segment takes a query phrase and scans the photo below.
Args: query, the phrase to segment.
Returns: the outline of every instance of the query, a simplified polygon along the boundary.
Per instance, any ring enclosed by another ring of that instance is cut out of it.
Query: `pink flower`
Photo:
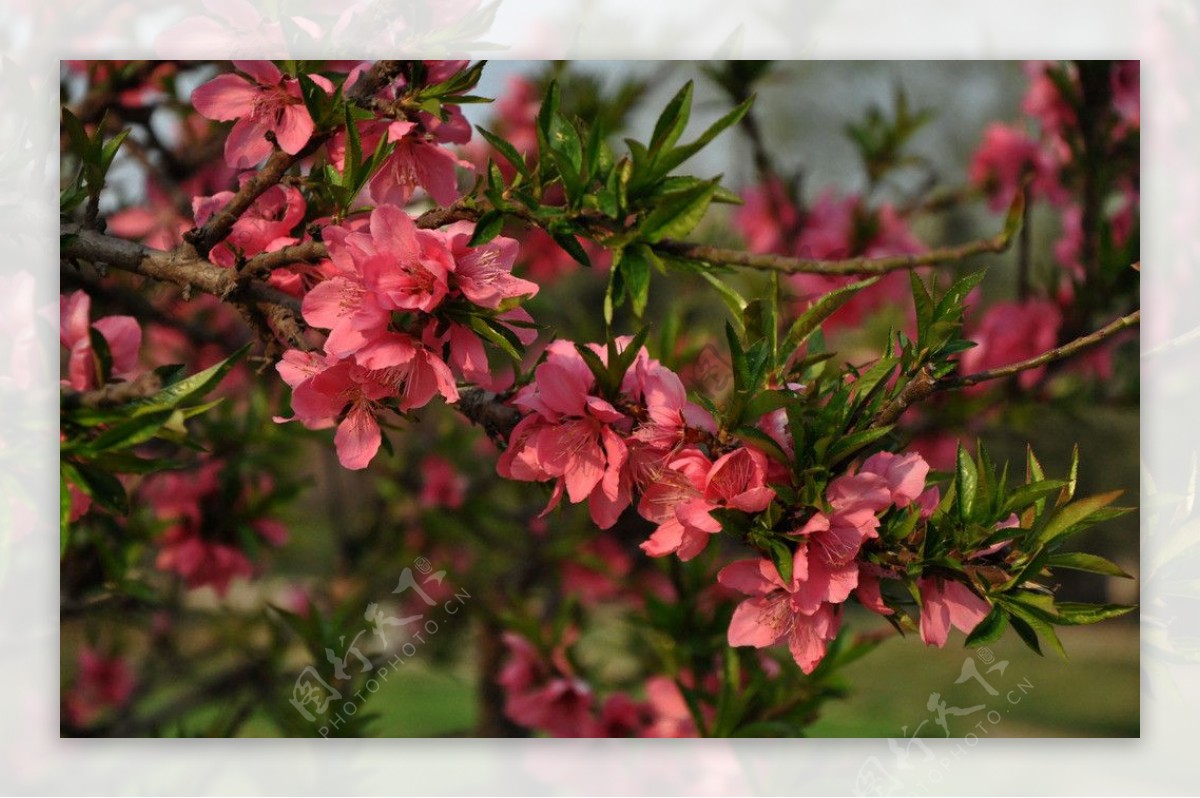
[[[948,638],[950,626],[955,627],[968,634],[989,614],[991,608],[987,601],[976,594],[960,582],[933,577],[923,577],[917,581],[921,599],[920,630],[922,640],[928,645],[944,646]]]
[[[237,120],[226,141],[225,160],[237,169],[254,166],[272,153],[274,146],[267,136],[270,132],[281,149],[291,155],[299,153],[309,141],[314,131],[314,123],[304,103],[298,80],[284,77],[277,67],[269,61],[234,61],[235,66],[251,79],[235,74],[222,74],[195,89],[191,99],[196,110],[206,118],[219,121]],[[314,74],[308,77],[331,94],[334,86],[325,78]]]
[[[694,403],[687,401],[685,388],[678,375],[657,361],[640,354],[626,374],[621,391],[645,407],[647,418],[633,434],[633,438],[663,456],[677,450],[687,442],[689,430],[699,430],[712,435],[716,434],[717,426],[710,413]]]
[[[631,559],[621,545],[609,537],[595,537],[584,544],[579,552],[562,566],[562,583],[564,591],[577,596],[584,605],[591,605],[616,598],[622,594],[622,579],[629,574],[632,567]]]
[[[635,701],[624,693],[615,693],[608,696],[602,706],[592,732],[587,736],[609,738],[626,738],[641,737],[647,725],[652,722],[652,710],[648,704]]]
[[[448,402],[458,401],[458,392],[449,369],[441,359],[408,336],[396,333],[383,333],[352,358],[341,360],[331,355],[325,358],[291,349],[277,366],[280,375],[293,389],[292,406],[297,418],[311,430],[336,425],[335,445],[341,465],[349,469],[364,469],[376,454],[382,442],[382,434],[376,418],[385,399],[396,399],[398,408],[404,412],[424,406],[439,392]]]
[[[132,697],[135,681],[128,662],[120,656],[107,657],[87,646],[80,648],[78,660],[79,672],[76,683],[64,698],[64,709],[71,723],[76,726],[88,726],[106,711],[120,708]]]
[[[1030,84],[1022,103],[1023,112],[1039,121],[1043,134],[1051,136],[1060,136],[1067,127],[1075,123],[1075,113],[1063,97],[1056,84],[1048,75],[1048,70],[1054,67],[1054,62],[1032,61],[1025,64],[1025,70],[1030,78]],[[1073,82],[1077,80],[1072,67],[1068,77]]]
[[[461,160],[448,149],[438,144],[433,137],[414,121],[369,121],[358,124],[363,153],[372,153],[383,136],[395,144],[395,148],[371,180],[368,189],[372,200],[377,204],[406,205],[417,188],[422,188],[438,205],[449,206],[459,197],[456,168],[461,167],[474,170],[470,161]],[[330,145],[330,158],[339,169],[344,169],[345,137],[344,133],[334,137]],[[440,131],[443,135],[450,134],[452,138],[461,138],[450,129]]]
[[[880,585],[880,578],[888,574],[883,569],[868,563],[859,563],[858,585],[855,589],[855,596],[863,607],[878,614],[886,616],[894,614],[894,610],[887,606],[883,600]]]
[[[723,568],[717,575],[720,584],[751,596],[735,609],[728,631],[728,645],[763,648],[785,639],[796,662],[806,674],[811,673],[824,656],[840,625],[840,612],[835,605],[845,601],[858,583],[858,565],[832,567],[819,556],[810,557],[807,548],[802,546],[794,554],[792,581],[785,584],[772,563],[767,559],[738,561]]]
[[[972,161],[969,172],[971,182],[983,189],[990,196],[989,205],[993,211],[1003,211],[1012,203],[1022,179],[1028,171],[1034,174],[1033,190],[1054,202],[1062,201],[1066,197],[1057,177],[1058,165],[1050,153],[1040,148],[1037,142],[1019,128],[994,122],[986,128],[983,140]]]
[[[642,736],[649,738],[690,738],[698,736],[695,721],[677,684],[671,679],[665,676],[655,676],[646,680],[645,689],[648,705],[653,718],[652,722],[644,731]]]
[[[439,231],[446,240],[455,262],[453,287],[470,301],[481,307],[493,309],[511,305],[511,300],[531,298],[537,294],[539,287],[536,283],[513,276],[512,269],[518,250],[518,241],[498,235],[486,244],[475,247],[467,246],[476,226],[470,222],[457,222]]]
[[[869,457],[858,470],[860,474],[869,473],[879,475],[885,479],[891,495],[891,502],[898,507],[904,508],[920,497],[925,488],[925,480],[930,467],[917,452],[899,455],[888,452],[879,452]]]
[[[214,459],[204,463],[198,468],[190,472],[168,471],[156,475],[145,482],[140,495],[152,509],[156,517],[162,520],[186,521],[195,526],[200,526],[202,521],[201,501],[219,490],[220,473],[223,467],[221,461]]]
[[[766,456],[756,449],[741,447],[722,456],[710,465],[706,457],[696,449],[685,450],[669,463],[668,469],[678,475],[669,478],[666,471],[656,482],[646,488],[639,510],[660,525],[641,547],[648,555],[657,557],[675,553],[684,561],[692,559],[704,549],[710,536],[721,531],[721,525],[709,512],[717,508],[734,509],[754,513],[764,511],[775,497],[775,491],[765,485],[767,466]]]
[[[720,532],[721,526],[708,512],[715,507],[704,499],[705,484],[713,466],[711,461],[698,449],[686,448],[670,459],[647,479],[638,508],[639,515],[659,525],[647,540],[639,547],[653,558],[675,553],[684,561],[694,558],[706,547],[709,537]]]
[[[63,383],[78,391],[86,391],[97,387],[97,371],[90,333],[93,327],[103,336],[111,355],[113,378],[130,379],[137,375],[142,332],[136,320],[130,316],[107,316],[89,324],[90,308],[90,296],[83,291],[77,291],[72,294],[60,296],[60,341],[69,352],[68,377]]]
[[[1140,61],[1134,60],[1114,61],[1111,77],[1112,95],[1113,105],[1126,127],[1137,129],[1140,125]]]
[[[868,208],[858,196],[840,197],[832,190],[823,191],[807,210],[791,253],[800,257],[824,259],[838,259],[856,256],[875,257],[921,253],[925,247],[911,232],[905,222],[890,205],[883,205],[876,212]],[[909,292],[909,280],[899,273],[886,276],[877,284],[860,292],[829,318],[828,324],[835,328],[858,326],[868,316],[881,307],[906,304]],[[807,303],[852,282],[857,278],[798,273],[789,277],[788,282],[800,302]]]
[[[1024,302],[999,302],[987,309],[982,320],[969,336],[978,345],[962,354],[959,369],[965,374],[1007,365],[1033,357],[1055,346],[1063,315],[1056,304],[1043,299],[1030,299]],[[1044,366],[1023,371],[1017,376],[1020,387],[1027,390],[1037,384],[1046,371]]]
[[[419,501],[424,508],[443,507],[453,509],[461,507],[464,501],[467,482],[465,477],[457,471],[453,464],[441,456],[430,454],[422,459],[420,469],[423,481]]]
[[[593,519],[601,528],[611,527],[632,498],[628,479],[622,481],[622,470],[629,452],[624,441],[612,426],[615,422],[628,426],[629,420],[608,402],[595,394],[595,378],[571,342],[558,339],[548,346],[546,360],[535,369],[535,381],[517,394],[513,404],[533,412],[519,423],[510,436],[510,445],[498,462],[497,472],[503,477],[525,481],[556,480],[555,492],[548,508],[557,505],[564,487],[570,502],[577,503],[587,499]],[[598,346],[594,349],[599,354],[605,351]]]
[[[887,480],[882,476],[872,473],[860,473],[855,475],[844,475],[830,482],[825,493],[831,509],[829,513],[817,512],[799,529],[791,534],[804,535],[810,542],[810,548],[815,547],[829,562],[844,565],[853,561],[865,541],[878,536],[879,519],[876,514],[891,505],[891,491]]]
[[[786,254],[789,244],[786,234],[799,228],[799,212],[787,197],[782,185],[778,181],[752,187],[743,192],[744,203],[735,213],[734,222],[752,252]]]
[[[170,528],[159,540],[160,550],[154,565],[160,570],[175,573],[182,577],[189,590],[211,585],[220,597],[226,595],[232,580],[239,577],[248,579],[253,576],[253,568],[249,560],[241,550],[231,545],[205,540],[192,528],[181,525]]]
[[[192,223],[181,214],[164,191],[155,181],[147,181],[145,202],[141,205],[126,208],[108,216],[106,231],[110,234],[133,240],[139,240],[151,248],[169,250],[183,242],[182,234],[192,227]]]
[[[306,211],[306,203],[300,191],[294,187],[277,184],[266,190],[234,224],[228,236],[210,251],[209,259],[215,264],[228,268],[235,266],[238,257],[248,258],[266,251],[273,251],[298,241],[291,233],[303,219]],[[210,197],[193,197],[193,213],[197,225],[203,225],[235,196],[232,191],[222,191]],[[238,177],[242,185],[253,176],[248,172]]]
[[[453,255],[438,234],[417,229],[411,218],[402,209],[384,204],[370,214],[369,229],[361,231],[345,225],[327,227],[324,234],[335,273],[333,277],[314,286],[303,299],[302,309],[305,319],[311,326],[331,330],[324,347],[329,354],[342,358],[350,356],[384,333],[388,326],[392,311],[431,311],[441,303],[449,291],[448,277],[456,269]]]
[[[496,680],[506,692],[505,714],[513,722],[529,728],[544,730],[557,737],[587,737],[593,728],[592,715],[593,698],[590,688],[582,681],[545,661],[526,639],[507,631],[502,637],[510,655]]]
[[[222,525],[238,510],[221,503],[219,518],[215,516],[213,505],[221,494],[221,473],[224,468],[223,461],[212,459],[190,473],[167,472],[154,476],[145,483],[141,495],[159,519],[172,522],[157,541],[160,549],[155,564],[159,570],[177,573],[190,590],[211,585],[219,596],[224,596],[234,578],[252,578],[254,569],[248,557],[241,549],[222,537]],[[248,522],[263,541],[272,546],[284,545],[288,536],[286,527],[274,518],[258,517]],[[263,492],[270,491],[270,479],[258,484],[256,489]]]

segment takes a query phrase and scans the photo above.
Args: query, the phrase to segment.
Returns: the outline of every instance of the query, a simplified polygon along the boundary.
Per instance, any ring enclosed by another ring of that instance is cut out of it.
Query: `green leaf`
[[[978,479],[975,463],[959,441],[957,453],[957,461],[955,482],[959,520],[964,523],[971,519]]]
[[[1078,444],[1074,444],[1072,452],[1072,459],[1067,481],[1056,502],[1056,506],[1064,505],[1071,500],[1074,496],[1077,485],[1079,460],[1079,449]]]
[[[1012,627],[1021,639],[1029,648],[1040,656],[1044,656],[1036,633],[1031,626],[1020,617],[1010,616],[1009,620]]]
[[[897,366],[895,359],[890,356],[884,356],[853,382],[853,389],[860,402],[865,400],[875,391],[877,387],[884,383]]]
[[[610,378],[615,390],[619,389],[626,373],[637,357],[644,345],[650,330],[648,326],[640,329],[620,352],[616,352],[616,343],[615,338],[610,338],[608,342],[609,350],[609,368]]]
[[[171,385],[139,403],[147,405],[152,408],[163,407],[174,407],[188,400],[201,398],[218,385],[227,373],[251,349],[251,344],[246,344],[222,361],[192,376]]]
[[[100,169],[102,174],[106,175],[121,145],[131,132],[131,129],[124,129],[102,146],[100,157]]]
[[[65,468],[60,467],[60,560],[64,555],[69,545],[70,535],[70,520],[71,498]]]
[[[917,308],[917,347],[924,348],[930,327],[934,322],[934,300],[917,272],[913,270],[908,273],[908,280],[912,287],[912,296],[913,306]]]
[[[571,234],[557,231],[551,234],[556,243],[583,266],[590,268],[591,264],[590,259],[585,251],[575,236]]]
[[[1004,240],[1011,241],[1019,230],[1023,222],[1026,200],[1026,192],[1027,184],[1023,183],[1015,194],[1006,216],[1003,231]]]
[[[504,225],[504,216],[502,212],[492,210],[486,212],[480,216],[468,245],[470,247],[481,246],[499,235]]]
[[[703,217],[713,198],[719,177],[692,188],[664,196],[654,207],[641,223],[640,231],[647,242],[654,243],[666,238],[681,238],[691,232]]]
[[[1007,626],[1009,617],[1002,607],[998,605],[993,607],[989,613],[968,635],[965,642],[965,646],[977,646],[992,643],[1000,637]]]
[[[737,326],[739,333],[743,332],[743,313],[749,302],[744,298],[738,292],[718,277],[708,272],[700,272],[701,276],[715,288],[721,298],[730,309],[733,321]]]
[[[777,441],[769,435],[758,428],[746,425],[741,425],[732,431],[732,436],[736,439],[753,447],[761,450],[770,457],[786,466],[790,466],[790,461],[785,451]]]
[[[105,385],[109,383],[112,376],[113,358],[106,338],[96,327],[90,327],[88,332],[93,352],[93,364],[97,385]]]
[[[823,321],[838,310],[860,291],[877,283],[881,278],[876,276],[850,284],[828,293],[812,304],[794,321],[785,338],[781,351],[785,357],[798,350]]]
[[[91,140],[81,122],[67,107],[63,106],[61,110],[63,121],[63,126],[67,133],[71,150],[83,163],[87,163],[91,155]]]
[[[827,462],[834,464],[840,463],[860,450],[884,437],[894,429],[894,425],[888,425],[883,427],[863,430],[841,438],[829,451]]]
[[[656,156],[662,151],[673,146],[684,130],[689,119],[694,85],[690,79],[664,108],[656,123],[649,147],[649,152],[652,158]]]
[[[115,476],[102,470],[79,463],[62,464],[71,469],[70,479],[99,505],[117,515],[126,515],[129,511],[128,498],[123,485]]]
[[[676,148],[661,154],[656,160],[652,181],[665,175],[701,150],[718,135],[729,127],[738,123],[749,110],[756,97],[751,96],[715,122],[694,141],[689,144]]]
[[[151,439],[177,411],[173,408],[167,408],[157,411],[135,415],[124,422],[109,428],[92,440],[77,448],[86,455],[94,455],[111,450],[127,449]],[[69,447],[64,447],[64,451],[70,451]]]
[[[1019,486],[1009,495],[1003,506],[1003,513],[1020,512],[1027,508],[1051,493],[1060,490],[1066,484],[1065,480],[1050,479],[1038,481]]]
[[[1117,565],[1102,556],[1080,552],[1061,552],[1050,555],[1045,561],[1046,567],[1076,570],[1122,578],[1134,578]]]
[[[624,251],[619,264],[626,293],[630,297],[632,309],[636,318],[640,319],[644,312],[648,299],[648,294],[650,279],[650,269],[649,250],[643,243],[629,247]]]
[[[785,584],[791,584],[793,573],[794,552],[788,544],[778,538],[766,538],[762,542],[766,549],[767,554]]]
[[[767,390],[759,393],[746,404],[744,419],[750,422],[755,421],[765,415],[788,405],[796,399],[796,395],[789,390]]]
[[[769,298],[758,298],[749,302],[743,313],[744,330],[748,340],[753,343],[765,341],[769,356],[768,361],[770,369],[774,369],[777,363],[778,343],[778,316],[776,291],[771,290]],[[773,274],[772,279],[773,285],[778,276]]]
[[[514,167],[520,175],[527,179],[531,176],[524,158],[509,142],[478,125],[476,128],[488,143]]]
[[[601,395],[607,398],[611,397],[615,390],[608,367],[595,351],[585,344],[575,343],[576,349],[595,378]]]
[[[1122,495],[1123,490],[1116,490],[1075,501],[1055,511],[1043,528],[1034,537],[1034,545],[1043,546],[1086,525],[1089,517],[1106,507]]]
[[[1062,602],[1055,605],[1057,612],[1057,618],[1054,622],[1060,625],[1085,625],[1097,623],[1108,619],[1122,616],[1134,610],[1133,606],[1110,604],[1105,605],[1069,602]]]
[[[492,323],[492,320],[476,315],[471,315],[469,323],[471,328],[486,340],[498,348],[511,358],[516,364],[520,364],[523,358],[521,354],[509,339],[500,331],[498,323]]]
[[[1018,620],[1023,621],[1035,635],[1035,639],[1043,639],[1065,660],[1067,655],[1052,625],[1053,615],[1045,609],[1029,602],[1037,600],[1027,594],[1023,594],[1018,596],[1008,597],[1003,603],[1013,616],[1009,620],[1020,635]],[[1033,649],[1041,653],[1040,645]]]

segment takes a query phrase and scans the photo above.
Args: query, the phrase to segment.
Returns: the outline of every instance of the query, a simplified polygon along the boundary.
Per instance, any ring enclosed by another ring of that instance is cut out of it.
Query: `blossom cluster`
[[[741,560],[724,567],[718,575],[720,584],[749,596],[735,608],[727,639],[731,646],[767,647],[783,640],[803,672],[811,673],[825,656],[829,644],[836,636],[841,624],[841,607],[853,593],[865,608],[887,616],[894,612],[882,600],[878,579],[886,574],[881,568],[859,558],[866,542],[878,538],[881,514],[893,507],[904,509],[915,503],[922,519],[930,516],[939,501],[937,487],[925,488],[929,465],[916,453],[898,455],[883,451],[868,458],[855,473],[848,473],[830,481],[826,491],[827,509],[816,512],[790,534],[797,540],[789,581],[784,579],[772,560],[764,558]],[[935,604],[942,600],[931,593],[928,602]],[[945,642],[944,632],[940,636],[939,646]]]
[[[715,422],[705,410],[688,401],[680,377],[640,349],[623,376],[617,397],[602,397],[597,378],[577,348],[570,341],[558,340],[548,345],[545,359],[535,370],[533,381],[519,390],[512,402],[527,413],[510,434],[509,446],[497,462],[500,476],[520,481],[553,482],[554,487],[547,511],[558,505],[564,493],[572,504],[587,501],[592,519],[602,529],[610,528],[633,500],[634,493],[667,479],[667,473],[683,477],[685,465],[673,467],[670,462],[690,450],[685,445],[697,436],[716,433]],[[661,504],[647,499],[644,493],[638,511],[650,520],[665,519]],[[608,349],[592,343],[587,347],[603,365],[608,366]],[[624,352],[631,339],[623,338],[617,340],[617,352]]]
[[[251,579],[257,572],[246,551],[249,544],[256,547],[264,543],[274,547],[282,546],[288,540],[288,530],[279,520],[257,513],[247,515],[248,496],[269,494],[273,487],[269,478],[263,474],[252,487],[238,483],[236,504],[228,506],[223,480],[237,480],[236,476],[226,473],[227,464],[220,459],[209,459],[192,472],[169,472],[154,476],[141,488],[141,495],[156,518],[166,524],[156,541],[159,549],[155,564],[159,570],[178,575],[189,589],[211,586],[219,596],[225,596],[235,578]]]
[[[649,677],[644,684],[646,699],[639,702],[624,692],[615,692],[600,701],[588,683],[578,675],[566,656],[567,640],[545,656],[525,638],[513,632],[506,632],[503,637],[508,656],[496,680],[505,692],[504,712],[507,718],[516,724],[557,737],[583,738],[614,737],[676,738],[697,736],[694,720],[679,689],[672,680],[664,676]]]
[[[276,368],[293,390],[292,405],[295,417],[312,430],[338,425],[335,442],[340,463],[350,469],[366,468],[381,446],[382,434],[376,417],[388,406],[406,412],[425,406],[436,394],[453,403],[459,398],[455,377],[486,386],[494,385],[483,344],[469,326],[468,313],[489,312],[525,343],[533,339],[528,313],[511,305],[517,300],[537,294],[538,285],[511,275],[517,242],[500,236],[479,247],[468,246],[474,226],[463,221],[435,231],[419,229],[403,208],[381,204],[368,217],[326,227],[323,234],[330,256],[325,278],[305,294],[302,305],[303,318],[311,327],[329,331],[321,353],[290,349]]]
[[[636,504],[637,513],[658,526],[640,548],[653,558],[674,554],[684,561],[694,559],[724,527],[715,512],[732,510],[755,516],[766,511],[778,495],[772,484],[789,484],[787,472],[752,445],[719,445],[715,422],[706,411],[688,401],[678,376],[639,349],[615,397],[602,397],[597,378],[578,349],[567,341],[553,342],[532,380],[512,401],[528,412],[515,429],[497,467],[501,477],[554,484],[547,512],[566,496],[571,503],[587,502],[592,519],[602,530],[613,526],[624,509]],[[857,471],[835,478],[827,487],[824,507],[811,513],[789,533],[795,544],[790,580],[785,581],[770,558],[744,560],[725,567],[717,577],[722,586],[751,596],[736,609],[727,635],[730,645],[764,647],[786,640],[797,664],[809,674],[821,660],[840,626],[841,605],[854,594],[865,607],[883,615],[893,614],[880,595],[879,579],[899,577],[860,557],[867,542],[877,538],[882,517],[893,508],[918,507],[921,520],[929,518],[939,502],[939,489],[925,486],[929,466],[919,454],[880,452],[868,457]],[[927,642],[943,645],[947,635],[940,608],[951,599],[971,611],[953,616],[957,626],[968,629],[988,612],[987,603],[962,585],[923,589],[922,631]],[[598,361],[607,365],[608,350],[589,344]],[[629,346],[629,339],[619,340],[618,352]]]

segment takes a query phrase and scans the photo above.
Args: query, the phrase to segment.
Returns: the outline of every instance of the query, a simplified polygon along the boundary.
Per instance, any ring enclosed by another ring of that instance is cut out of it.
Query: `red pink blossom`
[[[218,121],[236,121],[226,141],[225,156],[227,163],[237,168],[252,167],[271,154],[276,144],[286,153],[296,155],[307,145],[314,131],[314,123],[304,103],[298,79],[285,77],[271,61],[233,61],[241,74],[223,73],[193,90],[191,102],[203,117]],[[308,77],[331,94],[333,85],[321,75],[313,74]],[[275,145],[268,137],[270,133]]]
[[[97,367],[91,339],[91,330],[95,329],[105,340],[111,356],[113,378],[130,379],[138,374],[138,353],[141,345],[142,331],[136,320],[130,316],[107,316],[90,323],[90,297],[84,290],[60,296],[60,342],[68,350],[67,377],[61,382],[79,392],[97,388]]]

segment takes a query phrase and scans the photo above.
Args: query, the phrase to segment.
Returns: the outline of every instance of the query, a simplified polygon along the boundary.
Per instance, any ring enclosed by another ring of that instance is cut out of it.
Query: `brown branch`
[[[184,234],[185,239],[194,246],[199,255],[206,256],[215,245],[229,235],[236,221],[240,218],[259,196],[279,182],[287,171],[300,160],[303,155],[323,143],[325,136],[314,137],[300,153],[292,155],[280,150],[273,152],[261,169],[242,185],[232,199],[202,226]]]
[[[90,391],[82,392],[63,390],[61,396],[61,405],[63,409],[88,408],[92,409],[118,406],[135,400],[152,396],[162,389],[162,380],[155,372],[146,372],[132,381],[111,383]]]
[[[302,159],[316,150],[332,135],[332,130],[314,134],[304,148],[294,155],[278,150],[272,153],[262,168],[257,171],[252,178],[242,185],[229,203],[208,220],[203,226],[185,234],[185,239],[194,246],[199,255],[206,256],[213,247],[230,233],[234,224],[262,193],[278,183],[289,170]],[[349,100],[358,101],[369,97],[384,87],[400,73],[400,61],[377,61],[357,83],[348,95]]]
[[[265,278],[275,269],[294,263],[315,263],[328,258],[328,252],[324,243],[317,241],[309,241],[268,252],[263,252],[248,259],[239,270],[240,276]]]
[[[239,282],[237,273],[202,260],[187,244],[171,251],[155,250],[139,243],[72,226],[64,226],[60,253],[61,258],[85,261],[109,266],[161,281],[172,283],[186,290],[197,289],[226,301],[233,299],[279,305],[298,313],[300,309],[299,300],[261,282]]]
[[[496,393],[473,387],[461,390],[458,402],[454,405],[460,413],[475,424],[481,426],[493,441],[502,446],[506,445],[513,429],[522,418],[520,410],[504,403],[503,398]]]
[[[1070,357],[1111,337],[1122,330],[1140,324],[1140,310],[1118,319],[1098,330],[1031,358],[1004,366],[958,377],[946,377],[939,380],[934,379],[927,368],[918,373],[892,401],[883,406],[870,425],[877,428],[894,423],[908,407],[927,398],[937,391],[959,389],[1010,376]]]
[[[992,237],[953,247],[932,250],[919,254],[874,258],[860,257],[842,260],[830,260],[795,258],[777,255],[760,254],[669,240],[665,240],[653,245],[654,249],[670,255],[717,264],[745,267],[783,273],[807,273],[831,275],[878,275],[900,270],[957,262],[974,255],[988,253],[1002,253],[1010,247],[1013,231],[1006,231]]]
[[[1071,356],[1101,342],[1122,330],[1140,324],[1140,310],[1119,318],[1102,328],[1063,345],[1047,351],[1035,357],[1005,366],[954,379],[948,387],[955,388],[968,387],[982,382],[1014,375],[1022,371],[1033,369]]]

